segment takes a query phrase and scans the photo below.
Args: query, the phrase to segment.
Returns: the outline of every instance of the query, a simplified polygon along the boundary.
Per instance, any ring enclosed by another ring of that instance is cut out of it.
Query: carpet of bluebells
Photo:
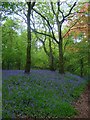
[[[2,73],[2,85],[3,97],[2,95],[3,101],[3,117],[6,118],[15,118],[16,116],[17,115],[22,116],[27,115],[25,116],[40,117],[46,117],[44,116],[51,117],[73,117],[77,112],[74,108],[72,104],[80,95],[83,91],[87,83],[88,82],[84,79],[78,76],[67,73],[63,75],[60,75],[57,71],[41,70],[31,70],[31,73],[27,75],[26,73],[25,75],[23,70],[3,70]]]

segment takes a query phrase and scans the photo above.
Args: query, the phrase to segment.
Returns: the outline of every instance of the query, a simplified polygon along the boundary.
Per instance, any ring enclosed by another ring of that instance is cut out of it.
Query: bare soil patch
[[[74,104],[75,107],[78,111],[78,115],[75,116],[75,118],[86,118],[90,119],[90,84],[89,84],[82,95],[80,97]]]

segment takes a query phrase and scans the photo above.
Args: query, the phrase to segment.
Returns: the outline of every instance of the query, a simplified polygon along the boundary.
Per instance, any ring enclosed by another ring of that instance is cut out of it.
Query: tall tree
[[[27,44],[28,42],[27,47],[27,56],[26,60],[25,73],[29,73],[30,72],[31,64],[31,30],[30,23],[31,19],[30,18],[31,12],[35,4],[35,2],[30,2],[32,1],[28,2],[27,3],[28,8],[27,13]]]
[[[54,41],[58,44],[59,54],[59,73],[63,74],[64,72],[64,67],[63,52],[63,41],[62,30],[62,26],[66,19],[68,19],[68,17],[71,17],[72,13],[73,10],[76,5],[77,2],[74,2],[72,6],[65,1],[64,1],[69,8],[71,8],[67,11],[69,12],[65,12],[65,10],[61,10],[61,8],[60,8],[63,3],[63,2],[58,1],[57,3],[50,2],[48,6],[47,4],[48,8],[47,7],[45,8],[49,9],[52,14],[51,13],[49,18],[48,16],[48,12],[47,9],[44,14],[44,10],[41,14],[39,9],[39,12],[37,9],[33,9],[37,14],[41,16],[41,18],[43,18],[45,20],[47,27],[48,25],[52,33],[52,35],[50,34],[46,34],[39,31],[37,32],[35,29],[34,31],[40,34],[45,35],[50,37],[54,40],[56,40]],[[53,29],[52,25],[55,24],[57,26],[58,38],[57,38],[55,34],[57,32]],[[46,16],[46,11],[47,11],[47,15]],[[53,19],[53,23],[52,20],[52,18]],[[43,7],[45,7],[44,5]],[[42,9],[41,10],[42,12]],[[53,18],[52,17],[53,15]]]
[[[45,52],[48,57],[49,61],[49,69],[53,71],[54,69],[55,71],[54,64],[54,58],[52,46],[52,41],[50,40],[53,40],[49,37],[46,37],[46,35],[44,40],[40,38],[39,39],[41,43],[42,41],[43,47],[43,48]],[[48,42],[48,47],[46,44]],[[47,41],[47,40],[48,40],[49,41]],[[49,50],[48,51],[48,49],[49,49]]]
[[[10,15],[14,13],[14,15],[15,13],[18,17],[19,15],[18,20],[19,18],[20,17],[24,20],[27,25],[27,55],[26,60],[25,73],[29,73],[30,72],[31,62],[31,35],[30,22],[30,18],[31,12],[35,4],[35,2],[31,2],[31,0],[28,2],[26,1],[25,3],[21,2],[20,3],[8,2],[2,2],[2,11],[3,15],[2,13],[2,19],[4,19],[5,20],[8,15]],[[27,9],[27,13],[26,15],[26,10],[24,9]],[[27,8],[26,6],[27,4]]]
[[[16,53],[16,40],[18,39],[18,35],[16,31],[18,30],[18,23],[17,22],[10,19],[6,19],[8,20],[2,25],[2,68],[5,69],[13,69],[14,68]]]

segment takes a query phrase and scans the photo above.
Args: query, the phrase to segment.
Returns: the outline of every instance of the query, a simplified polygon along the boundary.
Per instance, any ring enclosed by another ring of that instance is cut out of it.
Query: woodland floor
[[[74,104],[75,107],[78,111],[78,115],[74,117],[77,118],[88,118],[89,120],[90,116],[90,101],[89,96],[90,98],[89,94],[90,96],[90,84],[89,84],[82,95],[80,97]]]
[[[87,86],[86,90],[84,92],[80,97],[74,104],[75,107],[78,111],[78,115],[77,115],[73,118],[79,119],[79,118],[83,119],[81,118],[90,119],[90,102],[89,98],[90,92],[90,85],[88,86]]]
[[[85,119],[90,118],[89,111],[90,113],[89,109],[90,111],[89,106],[90,108],[90,95],[89,97],[90,93],[90,84],[89,84],[82,95],[80,96],[78,100],[73,103],[73,104],[78,111],[78,115],[77,115],[73,118],[87,118]],[[18,73],[23,75],[24,70],[23,72],[21,71],[15,70],[17,71],[3,71],[3,72],[2,76],[3,80],[8,78],[8,77],[13,75],[17,75]],[[36,71],[38,73],[39,72],[39,74],[42,74],[42,71],[40,71],[35,70],[34,72],[36,75]],[[44,74],[47,72],[49,76],[51,72],[49,73],[48,73],[47,69],[46,71],[43,71],[43,75]],[[55,77],[54,72],[52,72],[53,80],[57,78],[53,78]]]

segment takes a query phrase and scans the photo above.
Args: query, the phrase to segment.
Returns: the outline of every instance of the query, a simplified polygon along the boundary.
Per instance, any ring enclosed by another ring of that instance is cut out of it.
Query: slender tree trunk
[[[31,2],[28,2],[28,6],[27,17],[27,44],[28,42],[27,47],[27,55],[26,60],[25,73],[29,73],[30,72],[31,64],[31,32],[30,25],[30,21],[31,7]]]
[[[64,67],[63,54],[63,42],[61,32],[61,26],[58,25],[58,30],[59,42],[58,46],[59,48],[59,73],[64,74]]]
[[[45,45],[45,41],[43,41],[40,39],[41,43],[42,41],[43,46],[43,48],[45,52],[48,57],[49,65],[49,69],[53,71],[54,69],[55,71],[54,66],[54,58],[52,48],[52,43],[50,37],[49,40],[49,50],[48,52]]]
[[[2,70],[6,68],[4,60],[2,60]]]
[[[21,67],[21,61],[22,60],[18,61],[17,66],[17,67],[20,71]]]
[[[54,59],[52,50],[51,41],[49,38],[49,45],[50,53],[49,57],[50,61],[50,70],[53,70],[51,71],[55,70],[54,67]]]
[[[59,42],[59,73],[64,74],[64,68],[63,55],[62,46],[62,42],[63,41]]]
[[[10,62],[8,60],[7,65],[7,70],[11,69],[10,68]]]
[[[80,65],[81,71],[80,69],[81,77],[83,77],[83,59],[81,57],[80,61]]]
[[[88,68],[87,72],[88,76],[88,80],[90,77],[90,15],[88,18]],[[90,13],[90,5],[89,3],[88,9],[88,13]]]

